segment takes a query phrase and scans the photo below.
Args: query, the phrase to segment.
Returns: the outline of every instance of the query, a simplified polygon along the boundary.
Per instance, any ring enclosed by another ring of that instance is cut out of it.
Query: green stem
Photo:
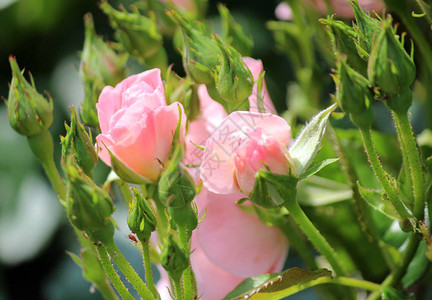
[[[277,223],[276,225],[285,235],[290,242],[290,246],[292,246],[296,251],[308,268],[313,270],[318,269],[318,266],[314,255],[311,248],[307,242],[307,238],[298,228],[294,222],[293,217],[289,215],[282,221]]]
[[[110,280],[105,279],[105,280],[95,283],[97,287],[101,293],[105,300],[117,300],[119,299],[117,295],[115,293],[109,281]]]
[[[141,241],[142,250],[143,256],[143,261],[145,273],[145,278],[149,289],[152,293],[153,294],[155,299],[160,299],[160,296],[158,292],[154,283],[152,269],[151,270],[151,265],[149,247],[149,241],[147,240],[145,241]]]
[[[283,203],[288,210],[290,214],[294,220],[299,226],[312,243],[320,252],[327,260],[335,272],[337,276],[342,276],[346,274],[339,262],[333,249],[326,240],[312,223],[303,211],[298,203],[296,199],[289,199]]]
[[[180,300],[183,299],[182,294],[182,290],[181,281],[179,280],[173,280],[175,285],[175,294],[176,300]]]
[[[194,274],[191,266],[190,259],[189,261],[189,265],[187,269],[183,273],[183,287],[184,299],[189,300],[195,299],[197,295],[197,286]],[[190,254],[190,242],[188,238],[188,233],[186,229],[178,225],[178,230],[179,242],[180,246],[186,253]]]
[[[408,162],[413,184],[414,204],[414,216],[419,220],[424,219],[425,197],[425,192],[426,188],[424,182],[420,157],[416,142],[414,137],[407,113],[398,112],[392,111],[397,124],[398,123],[400,127],[401,138],[403,142],[404,146],[402,149],[404,153],[403,154]]]
[[[144,299],[154,299],[152,294],[146,285],[138,275],[120,251],[115,244],[112,239],[104,244],[110,256],[127,279],[137,291],[140,296]]]
[[[393,118],[394,120],[398,138],[401,149],[403,162],[405,179],[408,180],[407,185],[408,186],[413,187],[413,183],[411,174],[410,173],[410,168],[409,159],[408,159],[406,146],[401,129],[401,125],[398,118],[397,119],[393,111],[392,112]],[[410,207],[412,210],[414,206],[413,203],[410,203]]]
[[[376,247],[378,248],[384,259],[388,268],[393,269],[394,265],[392,257],[387,248],[383,246],[383,244],[380,239],[379,231],[373,219],[367,203],[363,200],[358,187],[358,178],[353,166],[347,156],[346,152],[341,143],[333,127],[328,125],[327,130],[328,134],[335,151],[341,159],[342,170],[351,188],[353,195],[354,206],[359,216],[360,224],[361,228]]]
[[[381,286],[378,284],[369,281],[352,278],[346,277],[337,277],[333,278],[329,278],[327,283],[334,284],[338,284],[352,287],[359,288],[366,290],[373,291],[377,292],[380,291]]]
[[[36,136],[28,137],[27,140],[30,147],[34,155],[38,158],[42,165],[52,185],[58,194],[60,199],[65,199],[66,195],[66,189],[64,184],[55,165],[53,157],[54,152],[54,148],[53,139],[51,134],[47,129],[46,131]]]
[[[101,245],[97,247],[97,251],[101,262],[104,269],[111,282],[112,283],[122,299],[130,300],[134,300],[134,297],[133,297],[120,279],[111,262],[107,254],[106,248],[102,245]]]
[[[392,286],[398,283],[406,272],[409,265],[414,257],[420,242],[420,241],[414,233],[412,233],[409,239],[408,244],[404,252],[401,263],[393,272],[388,275],[381,285],[382,286]],[[373,293],[367,300],[376,300],[381,299],[379,293]]]
[[[382,166],[372,140],[371,131],[369,130],[360,130],[360,131],[365,149],[373,170],[384,190],[387,196],[388,197],[398,213],[402,218],[410,218],[411,214],[404,205],[398,195],[396,188],[390,181],[391,176],[385,172]],[[393,183],[396,184],[396,181]]]

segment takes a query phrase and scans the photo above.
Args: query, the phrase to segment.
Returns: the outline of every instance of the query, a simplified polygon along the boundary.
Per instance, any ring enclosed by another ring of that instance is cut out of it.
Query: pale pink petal
[[[287,21],[291,20],[293,17],[293,13],[289,5],[285,2],[282,2],[276,7],[275,12],[276,17],[280,20]]]
[[[224,121],[224,124],[229,124],[231,130],[237,129],[245,132],[248,130],[256,128],[262,128],[264,132],[265,132],[275,138],[279,143],[283,144],[287,144],[290,139],[290,134],[291,128],[284,119],[276,115],[268,113],[263,114],[259,113],[243,111],[235,111],[228,116],[226,120],[229,119],[229,121]]]
[[[227,115],[226,111],[221,104],[215,101],[209,96],[205,85],[200,85],[198,89],[198,95],[200,100],[201,114],[201,119],[205,120],[207,124],[206,123],[207,130],[211,133],[214,129],[218,127],[222,121]]]
[[[197,283],[199,296],[202,296],[202,300],[219,300],[223,298],[240,283],[246,278],[243,278],[229,273],[220,268],[209,260],[204,252],[203,252],[197,239],[195,230],[192,237],[192,250],[191,259],[192,267],[194,271]]]
[[[203,251],[210,261],[224,270],[236,276],[243,277],[247,277],[256,276],[271,271],[280,271],[282,261],[286,258],[288,246],[286,239],[282,232],[277,228],[267,226],[255,215],[244,212],[235,202],[245,196],[241,194],[220,195],[209,192],[206,208],[207,212],[205,218],[200,224],[197,232],[199,241]]]
[[[121,107],[121,91],[117,90],[110,86],[105,86],[100,95],[98,103],[96,105],[98,112],[98,116],[101,129],[102,132],[108,132],[110,127],[110,121],[112,117]]]
[[[206,144],[206,148],[200,168],[199,172],[204,186],[213,192],[224,194],[228,194],[236,192],[239,192],[238,188],[234,180],[234,165],[233,158],[231,155],[229,147],[219,143],[221,141],[209,138]]]

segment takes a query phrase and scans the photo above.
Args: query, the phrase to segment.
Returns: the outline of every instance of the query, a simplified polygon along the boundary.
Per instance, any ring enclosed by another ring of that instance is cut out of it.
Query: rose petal
[[[288,248],[286,239],[282,232],[277,228],[267,226],[255,215],[244,212],[235,202],[245,196],[241,194],[220,195],[208,192],[206,208],[207,212],[197,231],[199,242],[204,252],[210,261],[224,270],[239,277],[247,277],[256,276],[271,271],[280,270],[281,266],[281,261],[285,260]]]

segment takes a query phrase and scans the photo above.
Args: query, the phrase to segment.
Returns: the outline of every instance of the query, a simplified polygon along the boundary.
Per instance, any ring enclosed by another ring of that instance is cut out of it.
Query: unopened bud
[[[74,159],[70,153],[63,163],[63,168],[65,172],[68,183],[66,206],[67,215],[74,226],[81,230],[85,231],[93,242],[106,242],[113,238],[114,231],[114,227],[111,220],[111,216],[114,210],[112,201],[108,193],[99,187],[87,176],[83,172],[80,168],[77,167]]]
[[[380,88],[382,92],[390,96],[392,95],[396,95],[407,88],[409,88],[415,79],[416,73],[416,68],[412,59],[407,53],[403,47],[403,38],[401,42],[396,35],[396,33],[391,24],[391,19],[383,22],[383,29],[377,38],[369,59],[368,68],[368,76],[371,83]]]
[[[165,246],[162,251],[161,256],[161,264],[164,269],[168,272],[171,278],[175,281],[179,281],[182,275],[184,270],[188,267],[189,263],[188,255],[182,250],[174,239],[172,235],[169,235],[166,242]]]
[[[366,60],[368,59],[371,51],[377,37],[379,33],[382,29],[378,20],[370,16],[369,12],[367,13],[362,9],[357,1],[350,1],[350,3],[353,8],[356,21],[354,28],[357,29],[358,35],[357,46],[358,52],[361,57]]]
[[[40,94],[36,91],[33,79],[30,75],[31,84],[24,78],[23,73],[19,68],[15,58],[11,56],[9,59],[12,71],[12,80],[10,85],[9,94],[7,102],[9,122],[12,128],[19,133],[28,137],[36,136],[44,132],[52,125],[53,119],[53,110],[52,99],[47,100]]]
[[[146,60],[155,57],[162,48],[162,36],[158,29],[154,15],[150,14],[150,17],[145,17],[134,7],[134,12],[130,13],[123,8],[119,11],[110,6],[106,0],[101,2],[100,7],[109,18],[112,26],[115,31],[115,36],[125,50],[132,55],[145,61]]]
[[[131,231],[135,233],[140,240],[145,240],[149,239],[151,234],[156,228],[156,218],[153,211],[148,205],[146,201],[137,188],[136,187],[132,189],[133,195],[132,201],[129,207],[129,213],[127,221],[129,227]]]
[[[199,23],[193,24],[182,17],[173,10],[166,11],[178,24],[182,28],[184,41],[183,56],[183,63],[186,70],[189,75],[196,83],[203,84],[214,84],[214,78],[213,73],[219,62],[220,51],[216,44],[212,40],[209,35],[203,32],[204,30]]]
[[[243,107],[242,103],[248,103],[248,98],[252,92],[254,82],[252,74],[244,62],[240,54],[231,46],[223,43],[217,35],[213,35],[214,39],[221,51],[220,63],[220,67],[217,68],[216,77],[216,88],[218,92],[231,106],[236,105]]]
[[[367,69],[367,64],[365,60],[360,56],[357,50],[356,42],[359,37],[357,32],[351,27],[347,25],[342,21],[334,20],[333,17],[329,17],[326,19],[320,19],[321,23],[324,24],[333,46],[334,52],[347,56],[347,63],[355,70],[363,75],[366,75]]]
[[[77,163],[83,170],[88,175],[97,163],[98,157],[95,149],[90,130],[88,134],[84,127],[79,121],[77,112],[75,107],[71,107],[71,121],[70,126],[65,124],[66,129],[67,133],[66,136],[61,138],[62,144],[62,153],[63,157],[67,156],[69,151],[71,151]]]

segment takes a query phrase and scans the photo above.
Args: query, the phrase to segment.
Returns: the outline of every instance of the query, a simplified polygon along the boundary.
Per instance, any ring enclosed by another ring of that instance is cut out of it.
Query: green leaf
[[[383,286],[382,289],[382,300],[409,300],[410,298],[402,292],[395,289],[395,288],[387,286]]]
[[[324,269],[313,271],[309,271],[296,267],[294,267],[283,272],[278,275],[273,274],[269,280],[267,276],[260,276],[246,279],[225,297],[224,300],[233,299],[239,300],[242,299],[257,300],[261,299],[265,300],[280,299],[321,283],[320,279],[331,279],[331,271]]]
[[[373,208],[378,211],[395,220],[401,221],[402,219],[401,217],[396,211],[389,200],[384,198],[384,192],[376,190],[368,189],[361,187],[359,183],[358,184],[359,192],[365,201]]]
[[[287,175],[277,174],[262,170],[258,170],[254,187],[252,194],[249,196],[249,200],[260,206],[267,208],[273,208],[281,206],[284,202],[288,195],[295,193],[296,187],[298,180],[296,176],[291,175]]]
[[[223,300],[228,300],[247,292],[265,283],[278,275],[277,273],[272,273],[274,274],[263,274],[255,277],[251,277],[246,279],[243,281],[233,290],[227,295],[225,297]]]
[[[299,178],[300,180],[305,179],[315,174],[328,165],[329,165],[339,160],[339,158],[329,158],[331,159],[326,159],[316,164],[309,168],[303,173],[301,175]]]
[[[404,288],[408,288],[417,282],[422,276],[429,266],[429,262],[425,254],[427,247],[424,239],[420,244],[413,259],[409,265],[406,273],[402,279],[402,284]]]
[[[313,117],[311,121],[305,126],[295,140],[293,145],[289,150],[289,152],[294,164],[298,175],[301,175],[307,168],[311,163],[315,157],[320,147],[320,143],[325,131],[326,125],[331,112],[336,108],[336,103]]]

